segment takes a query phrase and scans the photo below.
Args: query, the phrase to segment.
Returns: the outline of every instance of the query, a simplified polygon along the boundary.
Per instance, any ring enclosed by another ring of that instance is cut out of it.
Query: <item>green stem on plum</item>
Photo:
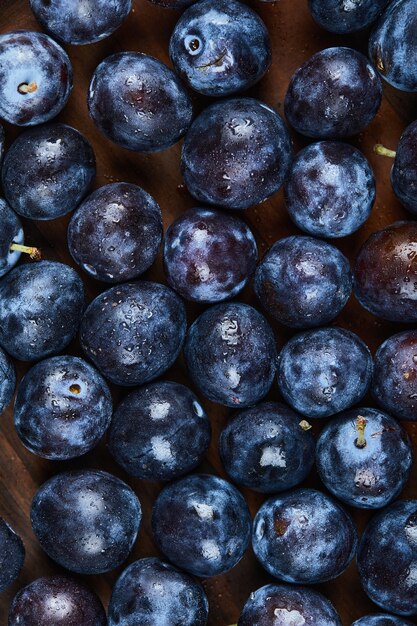
[[[24,253],[29,255],[31,259],[35,260],[39,260],[42,258],[41,251],[37,248],[15,243],[13,242],[10,246],[10,251],[14,251]]]
[[[27,83],[21,83],[18,87],[18,92],[22,94],[26,94],[33,93],[38,89],[38,86],[36,82],[30,82],[29,84]]]
[[[379,155],[381,156],[385,156],[391,158],[395,158],[396,154],[396,151],[391,150],[387,148],[381,144],[376,144],[374,147],[374,152]]]
[[[305,420],[302,420],[299,424],[302,430],[307,431],[311,429],[312,427],[310,423]]]
[[[358,416],[356,422],[356,429],[358,434],[357,438],[355,442],[356,447],[360,448],[364,448],[366,445],[365,433],[365,429],[367,422],[367,420],[362,416]]]

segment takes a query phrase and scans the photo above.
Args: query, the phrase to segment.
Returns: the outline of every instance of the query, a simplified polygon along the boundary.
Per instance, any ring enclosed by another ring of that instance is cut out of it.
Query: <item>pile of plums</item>
[[[271,582],[251,594],[239,617],[238,626],[342,626],[334,606],[310,585],[335,579],[356,559],[364,592],[384,612],[361,618],[351,626],[406,626],[417,611],[417,500],[397,500],[413,468],[412,445],[401,421],[417,420],[417,252],[417,120],[406,128],[395,152],[381,145],[375,151],[393,158],[392,190],[411,216],[374,233],[364,243],[352,267],[335,242],[358,231],[369,219],[376,197],[375,175],[363,153],[347,141],[367,128],[379,110],[384,81],[403,92],[417,92],[417,0],[308,0],[312,17],[323,28],[339,35],[370,29],[368,58],[353,48],[339,46],[318,51],[293,74],[284,100],[285,116],[245,92],[263,78],[273,61],[268,30],[256,11],[237,0],[150,0],[179,13],[168,47],[173,69],[146,53],[120,51],[99,61],[85,95],[91,118],[108,141],[131,151],[151,153],[167,149],[183,138],[180,167],[185,185],[196,203],[163,230],[163,209],[145,189],[129,182],[115,182],[95,189],[96,159],[92,145],[77,129],[53,120],[67,104],[73,81],[72,64],[63,46],[91,44],[111,35],[132,12],[132,0],[30,0],[30,7],[44,32],[18,30],[0,35],[0,120],[1,191],[0,206],[0,414],[14,399],[13,420],[19,440],[33,454],[52,461],[72,461],[92,450],[106,434],[107,450],[129,478],[166,482],[152,506],[152,533],[163,559],[151,555],[129,564],[116,579],[107,614],[98,596],[70,574],[103,574],[124,564],[135,544],[143,513],[135,489],[103,469],[70,469],[55,474],[38,489],[31,504],[30,524],[43,551],[68,574],[38,578],[18,591],[9,607],[8,626],[205,626],[210,610],[200,579],[226,573],[239,563],[250,544]],[[281,189],[297,234],[276,239],[261,259],[243,210],[261,203]],[[39,248],[25,245],[24,227],[32,220],[54,220],[70,213],[66,244],[77,268],[40,256]],[[397,333],[385,340],[373,356],[361,337],[336,323],[351,294],[374,317],[397,324]],[[0,517],[0,592],[19,578],[25,556],[24,544],[8,523]],[[211,442],[210,402],[233,409],[219,437],[218,449],[227,479],[198,471]],[[163,378],[182,354],[186,363],[189,387]],[[376,510],[360,539],[348,507]],[[241,487],[267,495],[252,521]],[[162,247],[165,284],[145,279]],[[87,303],[83,277],[98,280],[100,295]],[[290,128],[310,142],[294,156]],[[253,289],[259,308],[238,300],[243,288]],[[303,485],[315,465],[323,491]],[[16,386],[15,360],[30,363],[27,372]],[[278,351],[276,328],[287,327],[289,340]],[[111,397],[116,385],[126,390],[116,408]],[[10,124],[22,128],[15,141],[6,141]],[[205,96],[203,111],[195,115],[195,93]],[[82,357],[69,354],[72,339],[79,341]],[[324,419],[315,438],[309,420]],[[269,399],[270,389],[278,390],[280,402]],[[191,321],[187,310],[199,312]]]

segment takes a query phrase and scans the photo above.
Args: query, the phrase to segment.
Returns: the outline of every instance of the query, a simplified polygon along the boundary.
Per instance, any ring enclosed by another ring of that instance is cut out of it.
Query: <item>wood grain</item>
[[[149,53],[168,63],[168,40],[179,14],[155,6],[144,0],[134,0],[134,9],[122,27],[111,37],[97,44],[85,47],[67,46],[74,68],[74,88],[68,104],[58,119],[76,127],[86,135],[93,145],[97,158],[96,187],[115,181],[125,181],[138,184],[155,197],[162,208],[165,227],[185,209],[196,205],[182,184],[179,165],[180,144],[160,154],[145,155],[132,153],[115,146],[102,137],[88,116],[86,101],[87,88],[94,69],[101,59],[116,51],[133,50]],[[106,469],[127,481],[135,490],[143,505],[144,517],[138,540],[128,562],[141,557],[158,554],[149,528],[152,504],[161,486],[129,478],[111,459],[104,440],[98,448],[81,459],[66,463],[49,462],[35,457],[22,446],[12,425],[12,412],[10,408],[0,419],[0,514],[12,523],[25,542],[27,553],[24,568],[17,583],[0,597],[0,626],[6,626],[9,602],[18,589],[38,576],[63,571],[43,554],[31,530],[28,513],[32,496],[40,485],[53,474],[69,468],[90,467]],[[250,94],[263,100],[282,113],[282,103],[290,77],[296,68],[314,52],[333,45],[349,45],[366,52],[366,35],[347,37],[332,36],[316,26],[308,13],[306,0],[284,0],[271,4],[254,1],[250,3],[261,15],[270,30],[273,47],[273,64],[268,74]],[[372,148],[376,142],[395,149],[400,135],[415,110],[415,100],[387,89],[380,111],[366,132],[355,138],[352,142],[363,151],[373,166],[377,181],[377,199],[371,218],[359,232],[338,242],[340,247],[352,260],[360,246],[370,233],[407,216],[393,195],[389,180],[390,160],[374,155]],[[203,582],[210,601],[209,626],[225,626],[236,622],[241,608],[250,592],[271,580],[249,550],[240,564],[228,574]],[[244,217],[255,232],[261,254],[277,239],[297,231],[286,214],[282,193],[277,193],[268,201],[247,211]],[[353,620],[376,609],[361,590],[356,565],[352,564],[348,570],[335,581],[318,587],[334,604],[341,615],[343,626],[349,626]],[[49,222],[24,222],[27,241],[42,248],[45,258],[60,260],[74,266],[66,245],[67,217]],[[352,297],[336,323],[359,334],[374,351],[384,339],[398,330],[398,326],[378,320],[364,311]],[[0,0],[0,33],[18,29],[40,30],[30,10],[28,0]],[[224,475],[217,451],[218,435],[228,416],[229,410],[204,401],[213,424],[213,440],[207,459],[201,466],[202,471]],[[122,568],[109,574],[86,579],[107,605],[112,585]],[[164,378],[187,383],[183,363],[180,359]],[[83,275],[90,300],[106,287]],[[264,498],[259,495],[243,489],[253,515]],[[160,256],[145,277],[164,281]],[[403,495],[416,498],[417,465]],[[290,335],[288,330],[274,324],[278,348]],[[352,511],[360,531],[369,517],[366,512]],[[21,130],[6,125],[8,145]],[[407,424],[407,429],[417,447],[417,425]],[[250,286],[240,298],[247,302],[255,302]],[[190,322],[202,308],[196,305],[188,308]],[[205,106],[209,100],[195,97],[196,112]],[[305,483],[310,486],[320,486],[314,473]],[[305,144],[305,140],[294,135],[296,150]],[[67,351],[72,354],[80,353],[76,340]],[[114,402],[118,402],[124,392],[113,388]],[[27,364],[17,363],[19,377],[27,370]],[[277,391],[273,389],[268,398],[278,399]],[[322,424],[316,422],[313,428],[317,434]]]

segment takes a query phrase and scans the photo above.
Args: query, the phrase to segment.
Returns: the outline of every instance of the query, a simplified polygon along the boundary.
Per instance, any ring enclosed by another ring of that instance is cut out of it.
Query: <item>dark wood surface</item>
[[[111,37],[97,44],[85,47],[67,47],[74,67],[74,88],[68,104],[58,119],[76,127],[88,137],[96,152],[98,169],[95,187],[115,181],[126,181],[138,184],[154,196],[162,208],[165,227],[186,209],[196,204],[183,186],[179,166],[180,144],[160,154],[142,155],[119,149],[101,136],[88,116],[86,98],[89,81],[96,65],[110,53],[125,50],[135,50],[151,54],[168,63],[168,40],[179,13],[155,7],[146,0],[133,0],[134,9],[122,27]],[[29,521],[30,501],[38,487],[53,474],[69,468],[91,467],[105,469],[127,481],[135,490],[143,505],[144,518],[136,545],[128,561],[158,553],[153,541],[150,526],[151,506],[161,486],[129,478],[110,458],[105,441],[96,449],[81,459],[66,463],[42,460],[28,452],[19,441],[12,424],[12,411],[11,407],[0,419],[0,512],[15,528],[25,541],[27,556],[20,578],[11,589],[0,596],[0,626],[6,626],[9,602],[17,590],[39,576],[63,571],[43,554],[33,534]],[[270,4],[253,0],[250,4],[260,13],[269,28],[273,45],[273,64],[268,74],[250,94],[262,99],[282,113],[282,103],[290,77],[296,68],[315,51],[334,45],[350,45],[365,52],[367,35],[347,37],[332,36],[315,25],[308,13],[306,0],[284,0]],[[393,195],[389,180],[390,160],[373,155],[372,147],[376,143],[383,143],[394,150],[401,133],[416,111],[415,100],[387,89],[380,111],[368,129],[352,142],[366,154],[374,169],[377,182],[377,199],[371,218],[359,232],[338,242],[339,246],[352,260],[360,246],[370,233],[407,216]],[[229,573],[203,582],[210,601],[209,626],[225,626],[236,622],[241,608],[250,592],[271,580],[248,550],[240,564]],[[377,610],[361,590],[356,565],[352,564],[346,572],[335,581],[317,587],[333,602],[340,614],[344,626],[349,626],[354,619]],[[277,239],[297,231],[286,214],[281,191],[263,204],[247,211],[244,217],[255,232],[261,255]],[[25,222],[26,241],[43,248],[44,258],[60,260],[74,266],[66,245],[67,218],[49,222]],[[336,323],[358,333],[374,351],[384,339],[398,330],[398,325],[382,322],[364,311],[352,297]],[[30,11],[28,0],[0,0],[0,33],[18,29],[40,29]],[[202,471],[224,475],[217,451],[218,435],[228,416],[229,410],[204,401],[213,425],[213,440],[207,459],[201,467]],[[90,577],[86,580],[107,604],[112,585],[122,568],[106,575]],[[183,362],[181,358],[164,378],[187,382]],[[83,274],[90,299],[106,287]],[[253,515],[264,498],[258,494],[243,490]],[[403,495],[416,498],[417,463]],[[160,255],[155,265],[144,277],[164,281]],[[274,323],[278,348],[290,336],[289,331]],[[369,517],[368,512],[352,511],[360,531]],[[21,130],[6,125],[8,145]],[[407,424],[406,427],[417,447],[417,424]],[[253,303],[253,293],[249,286],[240,299]],[[189,306],[189,321],[193,319],[202,307]],[[195,97],[196,112],[206,104],[207,100]],[[311,486],[320,485],[314,473],[305,483]],[[27,370],[27,364],[17,363],[19,377]],[[306,142],[293,134],[296,150]],[[67,350],[72,354],[80,352],[76,341]],[[114,388],[114,402],[118,402],[123,392]],[[268,398],[278,399],[275,386]],[[313,430],[318,433],[322,424],[315,421]]]

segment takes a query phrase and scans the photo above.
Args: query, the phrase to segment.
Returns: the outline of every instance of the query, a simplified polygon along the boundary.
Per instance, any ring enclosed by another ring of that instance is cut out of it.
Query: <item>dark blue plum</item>
[[[40,124],[52,119],[63,109],[69,97],[72,87],[72,68],[70,60],[65,51],[54,41],[43,33],[21,30],[0,35],[0,117],[9,123],[21,126],[30,126]]]
[[[412,122],[405,130],[400,138],[396,152],[387,149],[383,146],[379,145],[375,146],[375,151],[379,154],[394,158],[393,166],[391,172],[391,181],[393,190],[395,194],[404,207],[414,215],[417,215],[417,200],[415,190],[417,186],[417,160],[416,156],[417,134],[417,122]]]
[[[203,578],[221,574],[233,568],[241,559],[249,544],[251,523],[250,516],[245,500],[238,490],[226,481],[216,476],[202,474],[189,476],[170,484],[163,489],[157,498],[152,513],[152,530],[158,547],[172,563],[190,573]]]
[[[221,433],[219,441],[219,451],[224,468],[232,480],[240,485],[265,493],[275,493],[292,488],[305,479],[310,472],[314,463],[315,445],[308,423],[290,409],[286,405],[274,402],[266,402],[237,413],[230,419]]]
[[[205,95],[218,97],[235,94],[244,91],[259,81],[271,65],[271,48],[268,31],[263,21],[252,9],[236,0],[201,0],[185,11],[178,22],[171,37],[169,51],[172,62],[179,76],[196,91]]]
[[[288,172],[292,157],[292,146],[289,133],[279,114],[265,104],[252,98],[234,98],[215,103],[204,110],[193,123],[185,138],[182,153],[182,171],[184,180],[190,193],[201,202],[211,204],[230,209],[244,209],[267,199],[281,187]]]
[[[415,35],[417,27],[417,0],[396,0],[391,2],[377,23],[369,39],[369,56],[382,77],[390,84],[396,88],[408,92],[417,92],[417,41]]]
[[[187,626],[205,626],[208,618],[208,601],[202,586],[191,577],[175,568],[171,565],[156,558],[144,558],[135,562],[125,569],[115,583],[109,605],[109,626],[166,626],[170,625]]]
[[[11,401],[15,390],[16,382],[16,375],[13,363],[10,357],[0,347],[0,416]]]
[[[363,617],[356,621],[350,626],[413,626],[413,623],[395,616],[393,616],[386,614],[376,614]]]
[[[233,216],[213,209],[195,208],[184,213],[169,226],[164,241],[164,267],[168,284],[187,300],[202,302],[216,302],[236,296],[245,286],[255,270],[257,258],[257,246],[252,231],[243,221]]]
[[[25,557],[25,550],[23,542],[20,538],[3,518],[0,517],[0,593],[4,591],[13,584],[18,577],[23,565]]]
[[[80,470],[61,473],[51,478],[40,487],[33,499],[31,509],[31,521],[33,530],[42,548],[50,558],[66,569],[81,574],[97,574],[107,572],[121,565],[128,556],[136,540],[142,516],[140,502],[131,488],[125,483],[109,473],[98,470]]]
[[[50,576],[36,579],[17,593],[10,606],[8,620],[8,626],[65,626],[107,626],[106,615],[102,604],[97,595],[78,581],[62,576]]]
[[[134,52],[121,52],[113,55],[102,61],[96,69],[91,81],[88,96],[88,106],[91,117],[103,134],[113,142],[127,149],[142,152],[160,151],[170,147],[183,136],[191,123],[193,111],[190,97],[176,74],[159,60],[145,54]]]
[[[395,222],[381,231],[374,232],[364,243],[357,256],[354,268],[354,292],[361,305],[374,315],[393,322],[412,323],[417,322],[417,265],[416,261],[417,249],[417,223],[413,221]]]
[[[310,489],[298,489],[271,498],[262,505],[255,517],[253,525],[252,544],[256,557],[269,574],[283,581],[304,584],[320,583],[336,578],[346,569],[356,554],[357,544],[357,532],[351,517],[330,497],[318,491]]]
[[[332,604],[322,595],[316,591],[305,587],[297,587],[285,585],[268,584],[252,593],[243,608],[237,626],[341,626],[341,621]]]
[[[340,139],[357,134],[365,129],[374,118],[380,106],[382,95],[382,85],[377,74],[365,56],[353,49],[344,47],[335,47],[323,50],[315,54],[302,65],[292,76],[285,99],[285,115],[291,126],[300,133],[309,137],[328,139]]]
[[[102,187],[93,192],[80,206],[71,218],[68,230],[68,242],[69,250],[75,261],[89,274],[99,280],[106,282],[122,282],[136,277],[144,272],[153,264],[160,246],[163,232],[161,210],[156,201],[139,186],[127,183],[114,183]]]
[[[371,380],[373,365],[371,354],[364,342],[352,332],[335,327],[309,331],[295,335],[283,348],[279,356],[277,372],[278,387],[285,400],[296,410],[310,418],[328,417],[350,407],[360,401],[368,390]]]
[[[400,500],[390,505],[373,517],[365,529],[359,545],[357,561],[362,585],[365,592],[373,602],[385,610],[399,615],[408,616],[417,614],[417,580],[416,573],[417,551],[417,500]]]
[[[0,345],[15,358],[26,361],[33,361],[41,359],[63,350],[75,336],[84,308],[84,289],[83,284],[77,273],[70,267],[61,263],[50,261],[42,261],[21,265],[15,268],[0,280]]]
[[[265,318],[253,307],[240,303],[223,303],[209,308],[196,319],[190,328],[186,339],[184,351],[187,367],[192,381],[206,397],[213,401],[226,406],[243,408],[257,403],[269,392],[275,373],[276,348],[273,332]]]
[[[379,348],[375,356],[375,364],[371,390],[373,397],[382,408],[401,420],[417,421],[417,331],[411,330],[389,337]]]
[[[56,123],[26,130],[16,139],[6,154],[2,170],[2,183],[5,196],[11,207],[19,214],[29,219],[46,220],[58,218],[75,209],[87,192],[95,176],[96,170],[94,153],[90,144],[80,132],[70,126]]]
[[[185,386],[174,382],[160,381],[131,392],[119,405],[113,416],[109,434],[109,449],[116,460],[128,474],[147,480],[170,480],[193,470],[202,460],[210,444],[211,434],[210,422],[202,406],[195,395]]]
[[[22,442],[30,451],[39,456],[53,460],[64,460],[83,455],[97,445],[110,423],[112,415],[112,398],[106,382],[93,367],[81,359],[73,356],[59,356],[47,359],[33,366],[23,378],[19,386],[14,407],[14,421],[17,432]]]
[[[11,269],[16,265],[20,257],[20,251],[11,248],[12,244],[22,245],[24,242],[24,234],[22,224],[18,217],[7,203],[0,197],[0,277],[4,276]]]
[[[113,287],[96,297],[86,310],[81,322],[80,333],[81,346],[86,356],[90,358],[103,375],[114,383],[124,386],[133,386],[145,383],[163,374],[176,360],[181,350],[186,331],[186,314],[184,304],[177,294],[162,284],[144,281],[140,281]]]
[[[295,328],[305,328],[323,325],[337,317],[346,304],[352,289],[352,280],[349,261],[336,247],[328,243],[311,237],[301,236],[292,236],[278,240],[273,244],[260,263],[255,273],[254,290],[261,304],[272,317],[284,325]]]
[[[394,418],[376,409],[360,407],[340,414],[327,423],[321,432],[317,442],[316,455],[316,464],[321,479],[329,491],[340,500],[349,505],[357,508],[374,509],[384,507],[400,494],[410,474],[413,458],[411,443],[407,433]]]
[[[375,182],[373,172],[368,162],[362,153],[354,147],[344,143],[324,141],[312,144],[300,151],[294,161],[284,188],[287,210],[294,223],[302,230],[310,234],[327,238],[343,237],[351,234],[360,228],[368,218],[375,200]]]
[[[79,45],[93,43],[109,36],[119,27],[130,12],[132,7],[132,0],[56,0],[52,2],[47,0],[30,0],[30,6],[36,18],[44,30],[48,32],[56,39],[65,43]]]
[[[309,0],[309,9],[313,18],[319,26],[330,32],[340,34],[354,33],[363,29],[374,23],[391,0]]]

